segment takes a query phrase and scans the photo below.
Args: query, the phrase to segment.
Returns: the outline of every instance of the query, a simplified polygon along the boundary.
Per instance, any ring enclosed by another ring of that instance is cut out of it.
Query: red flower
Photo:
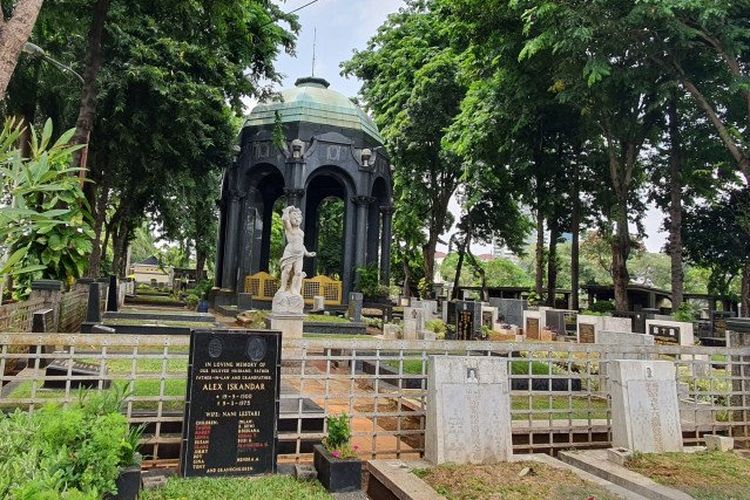
[[[338,459],[341,458],[341,452],[337,450],[333,450],[331,453],[331,454],[333,457]]]

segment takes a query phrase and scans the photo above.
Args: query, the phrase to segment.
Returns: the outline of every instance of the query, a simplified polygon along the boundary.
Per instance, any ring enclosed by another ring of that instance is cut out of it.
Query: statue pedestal
[[[277,330],[282,332],[282,343],[286,343],[290,340],[297,339],[302,339],[303,335],[303,321],[306,315],[302,314],[295,314],[273,313],[268,317],[269,327],[272,330]]]

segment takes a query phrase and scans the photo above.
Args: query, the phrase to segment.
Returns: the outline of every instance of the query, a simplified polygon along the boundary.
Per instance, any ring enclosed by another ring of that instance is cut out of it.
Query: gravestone
[[[190,345],[187,396],[184,415],[180,469],[183,477],[206,476],[254,475],[276,472],[277,428],[280,394],[281,336],[280,332],[237,330],[192,330]]]
[[[428,390],[425,432],[425,459],[436,464],[448,463],[463,464],[489,464],[507,461],[512,457],[512,439],[508,369],[507,360],[491,357],[430,356],[427,377]]]
[[[546,327],[558,335],[566,335],[565,322],[565,312],[561,310],[548,310],[544,311],[545,317],[545,323]]]
[[[644,453],[682,452],[683,448],[681,423],[679,413],[675,365],[668,361],[615,360],[611,362],[609,367],[610,377],[609,389],[612,399],[612,446]]]
[[[669,345],[675,345],[692,346],[694,343],[693,324],[686,322],[670,321],[653,319],[655,320],[647,320],[646,325],[647,333],[655,338],[656,344]]]
[[[632,331],[632,322],[631,318],[627,318],[578,314],[576,318],[578,341],[580,343],[598,343],[597,339],[599,332],[604,331],[628,333]]]
[[[425,312],[425,317],[427,321],[438,318],[438,301],[434,300],[423,300],[422,305]]]
[[[711,336],[719,338],[725,338],[727,329],[727,320],[736,317],[736,313],[733,311],[711,311],[710,319],[711,327]]]
[[[523,312],[524,324],[524,334],[527,339],[536,340],[540,339],[541,330],[543,326],[541,323],[541,311],[535,311],[527,310]]]
[[[100,365],[95,363],[88,363],[76,360],[64,359],[54,359],[46,367],[43,388],[48,389],[66,389],[67,381],[62,379],[54,380],[50,380],[49,377],[70,377],[75,378],[69,381],[71,389],[98,389],[101,380],[101,389],[109,389],[111,385],[111,380],[107,378],[108,370],[107,366],[100,367]]]
[[[313,306],[312,310],[315,312],[321,312],[325,310],[325,298],[326,297],[317,295],[313,297]]]
[[[420,338],[421,333],[424,329],[424,310],[420,307],[404,307],[403,338],[406,340],[416,340]]]
[[[400,331],[400,327],[395,324],[387,323],[383,325],[383,336],[385,339],[394,340],[399,338]]]
[[[482,337],[482,333],[482,303],[473,301],[458,301],[456,304],[456,336],[457,340],[474,340]]]
[[[348,312],[348,316],[351,322],[362,322],[363,294],[359,292],[350,292],[349,297]]]
[[[106,310],[114,312],[118,311],[119,290],[117,277],[111,274],[109,277],[108,287],[107,302]]]
[[[89,291],[88,296],[86,317],[85,322],[90,323],[97,323],[101,322],[101,317],[100,302],[101,298],[100,291],[100,285],[96,282],[89,283]]]
[[[578,322],[578,343],[596,343],[596,327],[594,323]]]
[[[527,300],[515,299],[491,298],[489,300],[490,305],[498,309],[498,320],[499,322],[522,327],[524,323],[523,318],[523,314],[528,306]]]

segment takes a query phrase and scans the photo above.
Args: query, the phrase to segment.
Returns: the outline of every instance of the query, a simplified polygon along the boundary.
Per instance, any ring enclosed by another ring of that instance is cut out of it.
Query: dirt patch
[[[708,500],[721,499],[750,500],[750,460],[738,456],[732,453],[714,452],[703,452],[701,453],[680,453],[646,454],[637,455],[626,463],[626,468],[644,475],[661,484],[681,490],[698,499]]]
[[[524,461],[482,466],[467,466],[445,465],[414,471],[414,473],[423,479],[440,494],[450,499],[496,499],[519,500],[535,499],[556,500],[609,500],[618,498],[600,486],[581,479],[571,471],[555,468],[539,462]],[[521,475],[525,469],[529,469],[525,475]]]

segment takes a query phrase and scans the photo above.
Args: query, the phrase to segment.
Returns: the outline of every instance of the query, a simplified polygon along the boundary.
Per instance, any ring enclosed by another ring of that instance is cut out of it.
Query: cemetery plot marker
[[[674,363],[667,361],[614,360],[610,363],[609,370],[611,374],[609,390],[612,396],[612,447],[619,447],[645,453],[681,452],[683,448],[682,441],[682,432],[675,375],[676,371]]]
[[[191,335],[186,403],[183,426],[183,438],[180,469],[183,476],[210,476],[251,475],[275,472],[277,447],[277,424],[279,411],[281,335],[277,332],[194,330]]]
[[[458,464],[487,464],[508,461],[512,455],[512,441],[508,369],[507,360],[487,357],[431,356],[428,371],[428,388],[425,439],[425,459],[436,464],[452,462]]]

